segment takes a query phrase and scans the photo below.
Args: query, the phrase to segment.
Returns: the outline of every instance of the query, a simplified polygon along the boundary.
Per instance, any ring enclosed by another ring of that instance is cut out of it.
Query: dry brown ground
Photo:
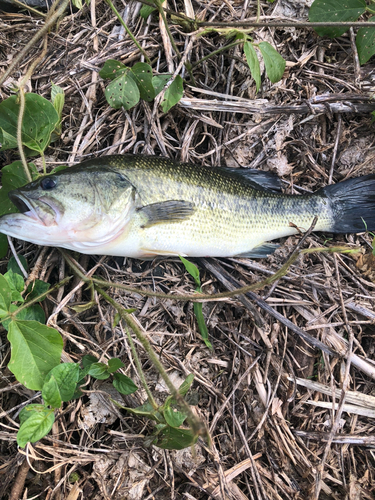
[[[374,330],[375,267],[369,235],[334,236],[330,243],[362,247],[363,255],[355,260],[352,256],[317,254],[300,257],[286,277],[252,297],[205,303],[203,309],[214,350],[210,352],[201,341],[191,304],[157,300],[112,290],[111,295],[127,307],[136,307],[135,319],[146,333],[176,385],[189,373],[195,373],[193,392],[200,396],[195,410],[212,434],[212,448],[201,440],[192,451],[176,452],[144,447],[142,436],[152,432],[152,424],[115,409],[99,391],[107,391],[105,382],[92,382],[90,395],[66,405],[59,414],[52,434],[30,448],[31,467],[15,443],[20,408],[39,396],[19,385],[6,367],[10,355],[5,330],[0,330],[2,371],[0,387],[0,498],[169,499],[345,499],[374,499],[374,386],[375,374],[373,334]],[[92,7],[66,16],[49,36],[47,55],[31,79],[31,90],[49,98],[51,81],[66,90],[62,139],[47,150],[49,166],[75,162],[92,156],[127,152],[156,154],[207,165],[243,166],[276,171],[285,182],[285,192],[293,193],[315,190],[329,183],[375,171],[373,128],[369,113],[359,113],[358,102],[367,103],[372,86],[370,63],[359,69],[350,34],[331,40],[320,38],[309,28],[257,29],[254,39],[272,42],[288,62],[282,82],[272,85],[265,77],[258,95],[239,48],[228,50],[200,64],[194,71],[198,89],[186,87],[184,102],[165,115],[153,104],[141,103],[128,112],[109,109],[104,96],[104,83],[97,74],[106,60],[113,57],[128,65],[140,60],[140,53],[124,33],[105,2],[92,0]],[[89,299],[85,289],[78,280],[44,302],[49,323],[64,335],[66,359],[77,361],[85,354],[120,357],[126,364],[126,373],[139,383],[126,339],[120,327],[112,329],[114,311],[101,300],[98,307],[77,315],[69,306]],[[104,258],[95,272],[108,279],[161,291],[191,292],[194,285],[177,258],[147,262],[118,258]],[[273,257],[259,261],[240,259],[197,261],[206,293],[227,290],[230,278],[236,286],[260,281],[280,268],[301,237],[287,238]],[[167,57],[170,43],[163,38],[156,17],[146,24],[138,17],[138,2],[116,0],[119,11],[125,9],[126,21],[160,72],[177,69],[176,56]],[[43,23],[27,14],[0,16],[0,64],[3,69]],[[57,249],[38,247],[15,241],[17,251],[27,258],[34,276],[54,283],[69,273]],[[256,16],[256,1],[192,1],[193,12],[202,19],[229,22]],[[229,42],[217,33],[200,38],[173,26],[172,31],[182,53],[193,63]],[[303,17],[307,13],[301,2],[260,3],[263,19],[277,20],[280,16]],[[138,345],[152,391],[163,402],[167,391]],[[1,90],[4,99],[41,49],[34,47]],[[300,337],[302,331],[323,342],[338,355],[328,355]],[[304,248],[324,245],[329,236],[314,234],[303,241]],[[142,390],[124,399],[127,406],[137,406],[145,400]],[[168,0],[170,8],[185,13],[191,2]],[[89,272],[100,260],[81,255],[80,264]],[[11,152],[2,155],[3,166],[17,158]],[[54,312],[62,300],[64,305],[57,316]],[[320,96],[326,96],[326,105],[319,105]],[[0,262],[0,272],[5,270],[6,261]]]

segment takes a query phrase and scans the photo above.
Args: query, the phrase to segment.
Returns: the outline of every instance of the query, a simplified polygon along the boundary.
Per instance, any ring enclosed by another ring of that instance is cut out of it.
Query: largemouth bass
[[[277,182],[272,174],[222,168],[213,168],[178,163],[166,158],[147,156],[124,155],[100,157],[41,178],[9,193],[10,198],[20,212],[0,217],[0,232],[37,244],[62,247],[88,254],[94,254],[148,258],[158,255],[206,256],[225,257],[233,256],[262,257],[272,252],[276,246],[266,242],[309,229],[316,215],[318,219],[314,230],[336,233],[352,233],[375,229],[375,175],[356,178],[323,188],[311,195],[286,195],[276,191]]]

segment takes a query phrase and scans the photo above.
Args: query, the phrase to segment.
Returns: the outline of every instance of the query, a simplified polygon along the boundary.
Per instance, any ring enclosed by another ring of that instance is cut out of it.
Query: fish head
[[[8,214],[0,218],[0,232],[37,244],[62,246],[83,251],[85,247],[98,247],[113,240],[126,229],[135,207],[136,192],[129,181],[120,173],[105,167],[84,169],[80,167],[72,167],[60,172],[42,177],[22,187],[9,192],[8,196],[20,213]]]

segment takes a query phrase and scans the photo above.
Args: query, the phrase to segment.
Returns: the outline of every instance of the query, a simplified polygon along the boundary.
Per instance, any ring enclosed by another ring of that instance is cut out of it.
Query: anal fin
[[[245,258],[264,258],[271,254],[275,252],[275,250],[281,245],[277,244],[269,243],[265,243],[256,247],[255,247],[249,251],[236,255],[236,257]]]

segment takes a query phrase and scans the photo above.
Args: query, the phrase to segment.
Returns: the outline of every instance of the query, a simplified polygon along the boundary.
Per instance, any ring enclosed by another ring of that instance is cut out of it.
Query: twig
[[[238,296],[251,291],[257,291],[271,284],[276,280],[286,275],[290,267],[297,259],[300,254],[307,254],[324,252],[325,253],[354,253],[358,250],[346,247],[319,247],[301,250],[295,255],[293,254],[281,268],[275,273],[261,282],[239,288],[231,292],[211,294],[196,293],[191,295],[171,295],[163,293],[153,292],[132,287],[125,285],[96,278],[89,278],[79,269],[74,261],[64,249],[58,248],[73,271],[84,281],[89,283],[92,282],[99,286],[112,287],[125,290],[137,294],[161,299],[199,302],[212,301],[216,301]]]
[[[187,415],[187,419],[195,435],[203,436],[209,438],[208,433],[203,424],[194,414],[188,404],[174,386],[167,374],[167,373],[147,338],[143,334],[131,315],[127,313],[123,307],[114,300],[103,290],[97,287],[96,286],[97,291],[102,295],[105,300],[115,308],[128,327],[132,329],[140,343],[141,343],[147,354],[167,386],[170,392],[176,400],[182,407]]]
[[[12,61],[7,70],[3,74],[0,78],[0,87],[8,77],[20,63],[30,51],[31,47],[41,38],[45,35],[60,17],[64,12],[68,5],[70,0],[63,0],[61,4],[57,9],[52,11],[52,7],[57,6],[60,2],[60,0],[56,0],[51,8],[52,14],[47,16],[44,26],[39,30],[25,46]]]
[[[332,184],[333,175],[335,162],[336,160],[337,152],[341,134],[342,118],[341,114],[339,114],[338,117],[336,135],[333,153],[332,156],[331,166],[329,174],[328,184]]]
[[[354,68],[355,84],[358,84],[360,80],[360,65],[357,47],[356,44],[356,35],[355,35],[353,27],[351,27],[349,31],[350,35],[351,46],[353,55]]]
[[[321,461],[316,478],[314,492],[314,500],[319,500],[322,483],[322,479],[324,467],[327,460],[329,451],[330,451],[333,439],[340,427],[340,421],[343,411],[343,407],[347,391],[350,381],[350,369],[352,362],[352,358],[354,334],[348,322],[340,284],[340,275],[337,260],[334,256],[335,269],[337,284],[340,299],[340,303],[349,338],[346,359],[345,372],[344,374],[342,388],[337,410],[327,442]],[[333,412],[334,404],[332,406],[332,410]]]
[[[18,473],[16,478],[9,496],[9,500],[18,500],[23,497],[22,493],[25,483],[26,478],[30,468],[30,461],[32,464],[33,458],[25,458],[25,459],[19,468]]]
[[[246,295],[260,307],[269,314],[302,338],[309,344],[337,358],[338,355],[335,351],[322,342],[298,327],[288,319],[275,310],[256,294],[251,291],[246,291]],[[238,286],[239,282],[234,278],[216,262],[211,262],[205,259],[201,259],[207,269],[220,280],[222,274],[233,286]]]
[[[106,1],[126,31],[129,36],[140,51],[145,58],[148,64],[151,64],[150,60],[147,55],[147,54],[129,29],[127,25],[124,21],[114,5],[113,4],[111,0],[106,0]]]
[[[44,18],[48,17],[47,16],[47,15],[30,6],[31,5],[27,5],[22,2],[18,0],[11,0],[11,2],[21,8],[29,11],[35,14]]]
[[[23,275],[24,275],[25,279],[28,279],[28,274],[19,258],[17,253],[13,244],[13,242],[10,236],[7,236],[9,246],[16,261]]]

